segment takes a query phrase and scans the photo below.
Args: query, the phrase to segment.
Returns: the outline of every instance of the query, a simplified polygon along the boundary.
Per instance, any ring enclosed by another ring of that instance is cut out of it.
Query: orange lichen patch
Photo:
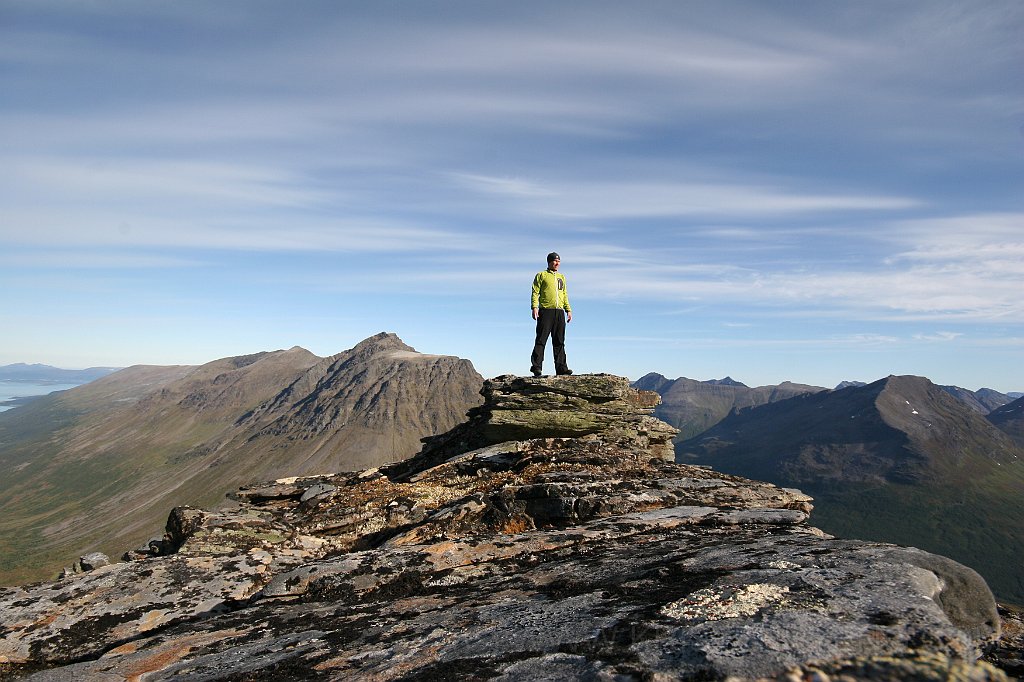
[[[186,657],[195,649],[215,641],[226,639],[238,634],[238,631],[221,631],[223,632],[198,634],[185,637],[156,648],[149,654],[141,655],[121,670],[128,682],[139,682],[148,674],[162,670]],[[121,647],[110,652],[118,651]]]
[[[137,651],[140,646],[140,642],[136,641],[128,642],[112,649],[105,653],[105,657],[117,657],[131,654]]]
[[[335,516],[338,512],[349,513],[358,509],[383,509],[394,501],[407,500],[418,506],[423,506],[429,509],[436,508],[465,496],[481,483],[465,484],[471,481],[479,481],[479,479],[466,477],[452,477],[437,481],[410,483],[394,483],[385,479],[380,479],[362,483],[340,491],[335,497],[331,505],[320,510],[318,516]]]
[[[496,531],[505,534],[515,534],[524,532],[533,529],[533,523],[528,519],[520,517],[512,517],[507,519],[496,527]]]
[[[46,617],[33,623],[31,627],[33,629],[45,627],[53,623],[63,614],[63,610],[57,610]]]
[[[192,647],[185,647],[169,650],[161,651],[139,661],[128,669],[125,676],[129,682],[137,682],[142,679],[143,675],[165,669],[168,666],[179,661],[192,651]]]
[[[515,542],[499,542],[475,541],[470,543],[459,541],[444,541],[418,547],[424,558],[434,570],[452,569],[499,560],[523,554],[542,552],[562,547],[575,541],[567,537],[555,536],[540,536],[523,543]]]
[[[157,609],[149,612],[144,615],[140,621],[138,626],[138,630],[143,632],[154,628],[164,623],[166,619],[166,611]]]
[[[350,663],[348,655],[344,657],[336,657],[321,661],[312,666],[312,669],[319,671],[331,670]]]

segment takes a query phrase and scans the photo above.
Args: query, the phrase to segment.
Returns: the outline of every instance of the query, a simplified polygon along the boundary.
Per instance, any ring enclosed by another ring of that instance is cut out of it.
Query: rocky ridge
[[[673,429],[649,416],[658,396],[630,389],[626,379],[602,374],[540,379],[500,377],[484,384],[485,405],[470,411],[470,421],[426,442],[420,454],[407,461],[365,471],[282,479],[239,489],[236,508],[214,512],[180,506],[171,513],[164,539],[118,563],[94,568],[61,581],[0,590],[0,677],[37,680],[284,679],[779,679],[1006,679],[1002,672],[977,658],[1000,637],[1000,622],[991,593],[977,573],[946,558],[908,547],[832,538],[807,524],[812,499],[800,492],[670,461]]]

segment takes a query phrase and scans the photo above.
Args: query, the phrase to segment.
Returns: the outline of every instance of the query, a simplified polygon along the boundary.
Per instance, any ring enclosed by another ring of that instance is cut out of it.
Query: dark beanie
[[[556,259],[560,259],[560,258],[559,254],[555,252],[552,252],[547,255],[547,262],[549,263]]]

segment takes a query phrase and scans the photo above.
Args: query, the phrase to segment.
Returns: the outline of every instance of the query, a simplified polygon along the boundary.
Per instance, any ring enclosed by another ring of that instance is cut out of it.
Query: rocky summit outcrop
[[[481,392],[485,403],[468,411],[468,420],[446,433],[424,439],[425,447],[418,457],[400,465],[397,469],[421,467],[428,463],[439,461],[445,457],[500,442],[541,438],[571,438],[602,432],[607,439],[612,437],[647,448],[653,455],[671,461],[675,458],[672,440],[678,432],[674,427],[651,415],[661,399],[653,391],[635,390],[623,378],[605,374],[592,374],[570,377],[526,378],[508,375],[485,381]]]
[[[999,680],[1006,676],[977,657],[1000,636],[1000,622],[991,593],[976,572],[943,557],[906,547],[831,538],[807,524],[812,500],[800,492],[666,460],[674,430],[649,418],[657,396],[634,391],[619,377],[589,375],[547,379],[499,378],[485,384],[485,403],[461,426],[430,440],[412,460],[365,471],[283,479],[244,487],[234,494],[237,508],[212,512],[184,507],[172,511],[163,540],[129,558],[51,583],[0,589],[0,673],[38,680],[253,680],[318,679],[416,680],[932,679]]]

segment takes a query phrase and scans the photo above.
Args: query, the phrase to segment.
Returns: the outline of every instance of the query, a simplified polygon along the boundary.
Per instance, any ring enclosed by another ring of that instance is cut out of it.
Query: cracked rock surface
[[[977,659],[999,636],[999,617],[990,591],[974,570],[914,548],[833,538],[807,524],[812,500],[800,492],[665,460],[672,429],[648,416],[657,399],[629,388],[627,380],[600,374],[542,379],[500,377],[484,388],[485,402],[464,425],[432,441],[412,460],[369,471],[287,479],[248,486],[234,493],[237,509],[214,512],[177,507],[153,552],[50,583],[0,589],[0,676],[35,680],[526,679],[656,680],[661,679],[801,679],[1001,680],[1003,672]]]

